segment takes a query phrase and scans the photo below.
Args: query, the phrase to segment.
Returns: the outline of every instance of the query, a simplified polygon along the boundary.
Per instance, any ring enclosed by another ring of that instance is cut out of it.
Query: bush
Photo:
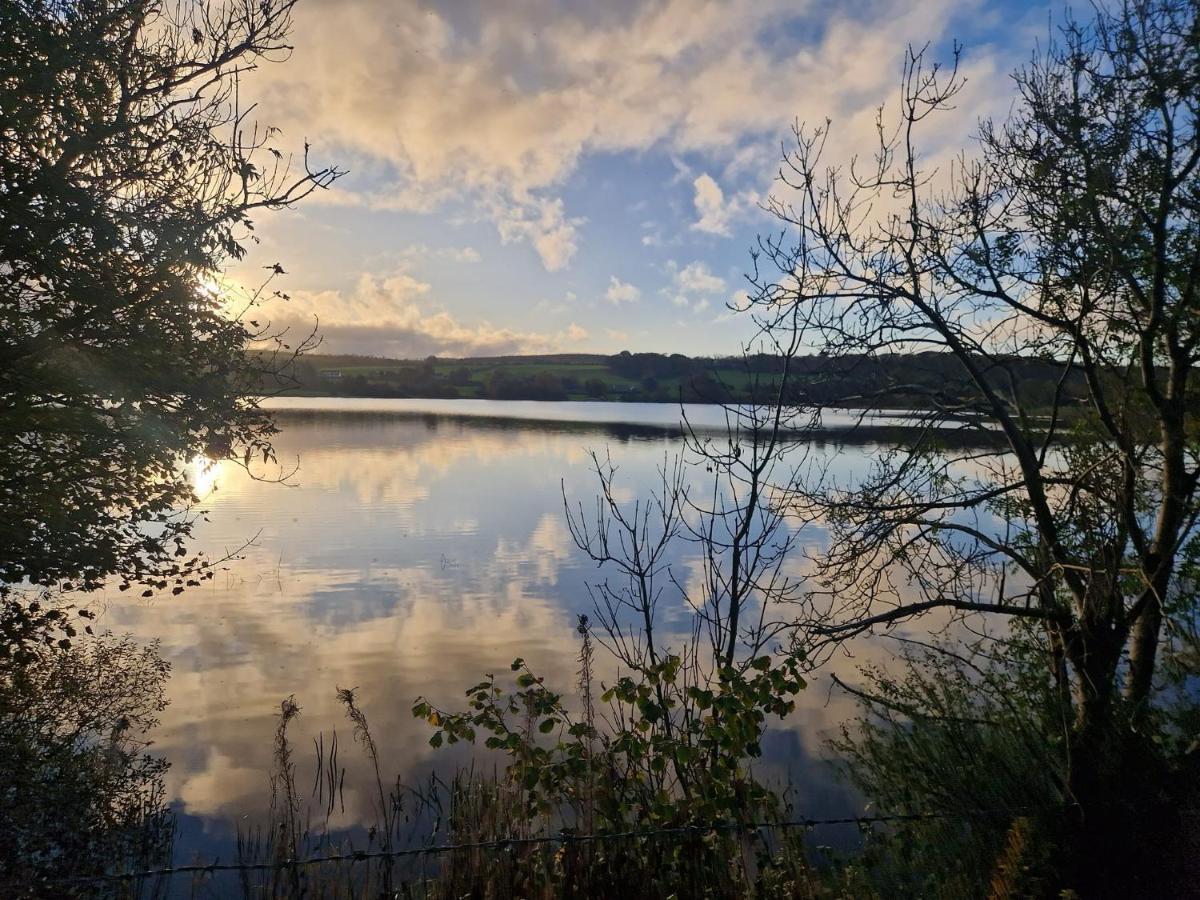
[[[144,735],[157,724],[157,715],[165,707],[164,688],[170,671],[155,645],[140,647],[129,637],[119,638],[108,632],[76,640],[71,647],[41,646],[0,666],[0,834],[0,887],[5,896],[62,896],[69,891],[60,879],[143,868],[169,859],[174,822],[165,801],[163,784],[166,762],[147,753]],[[72,895],[89,895],[83,887],[71,885]]]

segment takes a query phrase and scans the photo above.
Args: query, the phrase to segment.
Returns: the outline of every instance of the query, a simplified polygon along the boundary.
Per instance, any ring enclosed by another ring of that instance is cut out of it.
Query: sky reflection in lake
[[[214,556],[256,539],[212,581],[179,596],[140,601],[112,592],[103,625],[158,640],[175,670],[155,748],[171,761],[168,789],[181,815],[181,852],[227,850],[236,825],[257,820],[267,807],[272,734],[281,699],[293,694],[304,711],[293,729],[301,785],[311,784],[311,739],[338,730],[347,769],[346,808],[333,825],[350,827],[373,819],[365,762],[350,744],[351,729],[335,697],[336,687],[356,687],[383,757],[384,773],[414,783],[435,767],[445,772],[469,760],[467,748],[431,749],[428,726],[410,718],[411,701],[419,695],[457,708],[464,688],[487,672],[502,673],[518,654],[563,691],[574,683],[577,614],[592,612],[586,585],[601,576],[572,544],[563,517],[562,492],[588,502],[597,490],[588,450],[610,451],[626,497],[646,496],[656,484],[656,468],[680,449],[679,437],[646,427],[447,417],[408,410],[399,415],[367,408],[350,414],[290,410],[281,415],[280,459],[300,462],[291,486],[255,481],[227,463],[203,474],[210,520],[198,529],[197,542]],[[853,802],[819,761],[823,739],[853,708],[819,680],[800,699],[800,711],[785,724],[773,724],[765,744],[770,774],[794,781],[796,807],[808,816],[844,810]],[[835,457],[839,470],[865,469],[874,448],[830,446],[815,451]],[[667,599],[661,613],[665,631],[683,627],[688,615],[682,600]],[[683,546],[674,561],[682,581],[695,565],[694,547]],[[803,541],[818,547],[823,536],[815,531]],[[844,661],[847,672],[865,659]]]

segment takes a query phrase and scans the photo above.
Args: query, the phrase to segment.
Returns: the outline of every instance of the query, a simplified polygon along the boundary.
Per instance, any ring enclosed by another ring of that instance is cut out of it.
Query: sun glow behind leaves
[[[197,278],[197,289],[204,300],[213,304],[218,315],[232,321],[241,319],[253,303],[248,293],[239,282],[223,274],[219,275],[204,273]]]

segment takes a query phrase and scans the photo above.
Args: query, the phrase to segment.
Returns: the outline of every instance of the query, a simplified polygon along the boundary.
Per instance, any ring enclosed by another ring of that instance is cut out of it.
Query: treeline
[[[786,360],[766,353],[737,357],[690,357],[680,354],[623,352],[612,355],[575,354],[451,359],[397,360],[374,357],[309,355],[295,362],[280,378],[273,378],[266,388],[335,396],[415,398],[479,398],[509,400],[592,400],[695,403],[772,402],[779,399],[785,364],[789,366],[785,402],[805,405],[912,408],[965,403],[980,398],[961,361],[948,353],[836,357],[817,354]],[[1033,410],[1084,403],[1088,394],[1082,371],[1054,361],[1028,357],[980,358],[990,380],[1004,384],[1013,401]]]

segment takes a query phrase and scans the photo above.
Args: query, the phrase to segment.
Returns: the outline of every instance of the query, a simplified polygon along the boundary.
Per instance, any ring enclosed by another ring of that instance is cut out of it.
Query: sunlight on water
[[[197,498],[203,501],[209,500],[218,484],[218,478],[226,464],[209,459],[203,455],[198,455],[189,462],[187,469],[187,477]]]

